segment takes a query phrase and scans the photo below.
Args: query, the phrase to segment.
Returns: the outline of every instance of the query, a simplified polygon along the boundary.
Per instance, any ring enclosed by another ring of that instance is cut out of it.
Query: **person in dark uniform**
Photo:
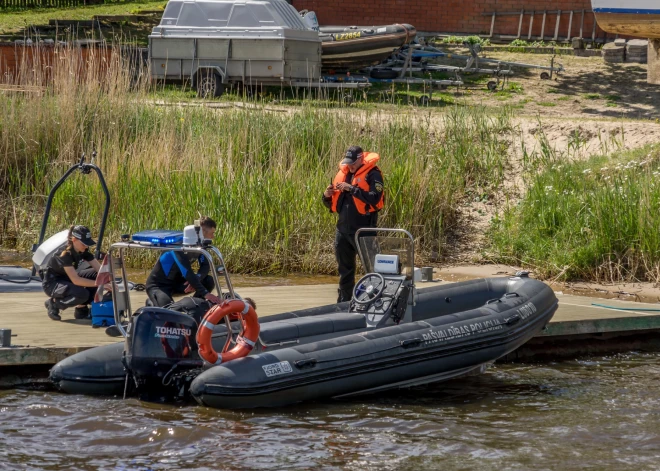
[[[214,281],[212,276],[208,274],[210,266],[209,262],[204,256],[197,253],[186,253],[175,251],[169,251],[162,254],[148,277],[146,284],[146,291],[150,301],[154,306],[163,307],[173,302],[173,296],[186,294],[194,292],[194,297],[203,298],[215,304],[222,302],[220,298],[210,292],[214,287]],[[201,230],[204,239],[213,239],[215,235],[216,225],[215,221],[207,216],[200,219]],[[198,261],[199,268],[196,274],[193,269],[191,262]]]
[[[334,247],[336,259],[338,264],[339,278],[338,302],[349,301],[352,297],[355,280],[357,248],[355,244],[355,234],[358,229],[363,228],[376,227],[377,223],[378,211],[383,208],[384,198],[384,185],[382,173],[376,165],[380,157],[377,153],[365,152],[358,146],[351,146],[346,152],[344,159],[339,163],[339,170],[332,183],[326,189],[323,195],[323,203],[331,212],[338,213],[338,220],[336,230]]]
[[[84,225],[71,226],[68,237],[68,244],[62,252],[51,257],[43,274],[42,288],[49,298],[45,303],[50,320],[61,320],[60,311],[76,305],[73,317],[80,319],[89,317],[89,310],[88,305],[93,299],[97,289],[95,282],[96,277],[100,268],[100,264],[88,249],[97,243],[92,239],[90,230]]]

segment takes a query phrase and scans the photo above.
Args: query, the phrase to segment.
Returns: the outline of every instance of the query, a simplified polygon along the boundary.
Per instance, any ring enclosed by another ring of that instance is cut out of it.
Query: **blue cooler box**
[[[104,302],[92,302],[91,307],[92,327],[106,327],[111,326],[115,324],[113,305],[113,301],[106,301]]]

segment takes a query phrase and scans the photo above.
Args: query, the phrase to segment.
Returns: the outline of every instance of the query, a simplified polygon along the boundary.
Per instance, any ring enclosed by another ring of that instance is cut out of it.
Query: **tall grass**
[[[85,58],[75,49],[61,49],[50,79],[38,74],[39,68],[26,66],[23,75],[12,79],[14,85],[45,85],[43,93],[0,94],[0,148],[0,220],[2,228],[1,244],[25,250],[37,239],[46,194],[67,168],[94,145],[98,151],[97,163],[103,171],[113,199],[106,241],[116,241],[121,234],[151,228],[181,228],[203,213],[220,222],[216,240],[236,272],[330,272],[335,266],[332,250],[335,218],[321,203],[321,193],[337,170],[338,162],[346,148],[354,143],[381,155],[380,165],[385,176],[386,202],[379,225],[410,229],[418,239],[421,256],[433,250],[442,251],[447,227],[454,222],[457,205],[467,189],[489,190],[500,184],[507,158],[510,115],[505,111],[493,116],[478,108],[451,108],[438,120],[427,114],[415,116],[380,112],[305,106],[277,111],[256,100],[249,107],[218,110],[199,106],[155,106],[149,96],[152,86],[144,77],[136,81],[129,76],[125,62],[112,50]],[[74,222],[88,224],[97,230],[104,199],[93,175],[78,175],[62,186],[55,199],[49,234]],[[134,259],[134,266],[148,262]]]
[[[639,280],[660,281],[660,152],[657,147],[649,147],[609,158],[605,157],[593,158],[586,162],[556,163],[533,177],[527,194],[517,206],[512,206],[494,223],[491,233],[495,259],[533,267],[544,277],[553,277],[564,280],[583,279],[610,281]]]

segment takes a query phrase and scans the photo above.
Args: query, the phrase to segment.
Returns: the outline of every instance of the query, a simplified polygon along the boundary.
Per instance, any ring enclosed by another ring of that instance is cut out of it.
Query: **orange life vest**
[[[378,168],[375,164],[380,158],[379,154],[370,152],[363,152],[363,164],[354,175],[350,184],[368,192],[370,188],[366,178],[369,171],[373,168]],[[365,215],[373,211],[379,211],[384,206],[384,191],[375,207],[366,203],[354,196],[353,199],[358,212],[363,215]],[[333,186],[346,181],[346,177],[349,172],[348,165],[340,163],[339,170],[333,181]],[[337,205],[341,191],[335,191],[332,196],[331,211],[337,213]]]

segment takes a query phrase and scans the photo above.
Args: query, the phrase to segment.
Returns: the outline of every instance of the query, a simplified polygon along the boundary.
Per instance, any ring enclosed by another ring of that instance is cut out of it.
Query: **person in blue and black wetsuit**
[[[163,307],[173,302],[173,296],[186,294],[194,292],[195,297],[203,298],[217,305],[223,301],[219,297],[211,293],[214,287],[214,281],[212,276],[208,274],[210,266],[209,262],[204,256],[197,253],[186,253],[175,251],[169,251],[162,254],[149,276],[146,283],[147,296],[154,306]],[[200,221],[203,239],[214,239],[217,224],[210,217],[203,217]],[[190,264],[196,260],[199,264],[199,268],[196,274]]]

